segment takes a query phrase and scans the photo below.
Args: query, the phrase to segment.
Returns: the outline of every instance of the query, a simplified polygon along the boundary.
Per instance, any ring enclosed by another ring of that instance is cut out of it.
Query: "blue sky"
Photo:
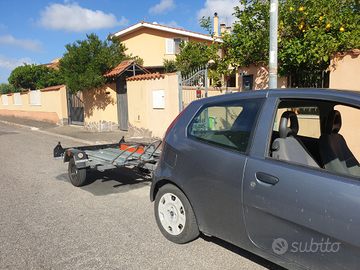
[[[114,33],[143,20],[186,30],[204,33],[206,32],[199,26],[199,20],[202,16],[213,17],[214,12],[218,13],[220,22],[225,22],[229,25],[233,23],[235,19],[232,15],[234,11],[233,7],[239,5],[239,0],[135,0],[131,1],[103,0],[83,0],[73,1],[69,0],[53,1],[35,0],[37,1],[1,0],[0,5],[0,83],[6,83],[11,71],[24,62],[28,64],[34,63],[39,64],[49,63],[54,59],[61,57],[66,52],[65,45],[80,40],[86,39],[86,33],[96,33],[102,41],[110,33]]]

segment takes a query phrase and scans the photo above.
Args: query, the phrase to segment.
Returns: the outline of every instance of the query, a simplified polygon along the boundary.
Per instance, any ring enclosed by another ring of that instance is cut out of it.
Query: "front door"
[[[118,121],[120,131],[121,130],[128,130],[128,111],[127,92],[127,88],[126,81],[119,81],[116,83],[117,99]]]
[[[358,269],[360,262],[359,256],[360,248],[360,235],[359,231],[360,217],[359,206],[360,182],[345,175],[335,174],[323,169],[290,161],[274,159],[267,154],[266,158],[252,156],[248,158],[243,183],[243,207],[247,232],[250,239],[257,247],[300,265],[312,269]],[[309,126],[314,122],[315,115],[305,118],[306,115],[300,115],[300,108],[298,112],[300,131],[304,125]],[[271,143],[267,139],[267,134],[258,132],[254,142],[261,144]],[[264,114],[259,122],[259,126],[265,126],[266,130],[273,116]],[[315,101],[309,102],[314,107]],[[320,124],[320,120],[314,123]]]

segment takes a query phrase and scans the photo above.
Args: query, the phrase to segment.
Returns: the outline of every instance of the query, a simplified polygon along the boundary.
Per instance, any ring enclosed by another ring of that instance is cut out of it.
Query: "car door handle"
[[[278,183],[279,179],[277,177],[261,172],[257,172],[256,175],[256,179],[261,182],[268,183],[266,184],[274,185]]]

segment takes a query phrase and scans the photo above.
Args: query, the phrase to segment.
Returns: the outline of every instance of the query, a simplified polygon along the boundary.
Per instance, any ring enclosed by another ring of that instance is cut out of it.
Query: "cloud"
[[[40,19],[38,19],[38,25],[39,25],[47,29],[58,30],[65,30],[69,32],[82,32],[90,30],[97,29],[110,28],[116,26],[125,26],[129,24],[129,20],[122,16],[119,22],[114,14],[106,14],[99,10],[95,11],[80,7],[77,3],[70,4],[69,1],[65,1],[66,5],[58,4],[52,4],[44,9],[46,10],[40,11]]]
[[[158,14],[162,14],[167,13],[167,12],[172,10],[175,9],[176,6],[173,0],[161,0],[161,2],[153,7],[152,6],[149,10],[149,14],[155,15]]]
[[[14,45],[18,46],[27,50],[30,50],[36,52],[42,52],[40,48],[41,48],[43,44],[42,43],[40,40],[36,39],[37,40],[25,39],[15,39],[13,36],[9,35],[3,35],[5,36],[0,36],[0,43]]]
[[[9,58],[3,55],[0,55],[0,68],[4,68],[7,69],[12,70],[19,66],[24,65],[24,63],[31,64],[33,63],[31,59],[29,58],[20,58],[22,59]]]
[[[7,29],[7,26],[1,23],[0,24],[0,29]]]
[[[217,12],[219,17],[219,23],[224,22],[228,24],[226,25],[232,25],[237,19],[236,17],[232,15],[235,12],[234,7],[240,5],[238,0],[206,0],[206,1],[204,5],[206,6],[198,11],[197,10],[197,15],[198,19],[202,18],[203,16],[212,18],[215,12]]]

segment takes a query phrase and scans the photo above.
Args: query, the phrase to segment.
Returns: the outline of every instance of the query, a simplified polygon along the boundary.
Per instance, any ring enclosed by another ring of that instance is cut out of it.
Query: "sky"
[[[95,33],[101,40],[105,40],[107,36],[137,23],[143,20],[149,22],[201,33],[207,32],[199,26],[199,19],[203,16],[213,18],[214,12],[218,13],[220,23],[224,22],[230,25],[237,19],[233,16],[235,6],[239,5],[239,0],[126,0],[80,0],[76,1],[66,0],[56,1],[38,0],[34,1],[18,0],[0,0],[0,83],[8,83],[8,78],[12,70],[24,63],[31,64],[46,64],[66,53],[65,45],[73,43],[77,40],[86,40],[86,34]]]

